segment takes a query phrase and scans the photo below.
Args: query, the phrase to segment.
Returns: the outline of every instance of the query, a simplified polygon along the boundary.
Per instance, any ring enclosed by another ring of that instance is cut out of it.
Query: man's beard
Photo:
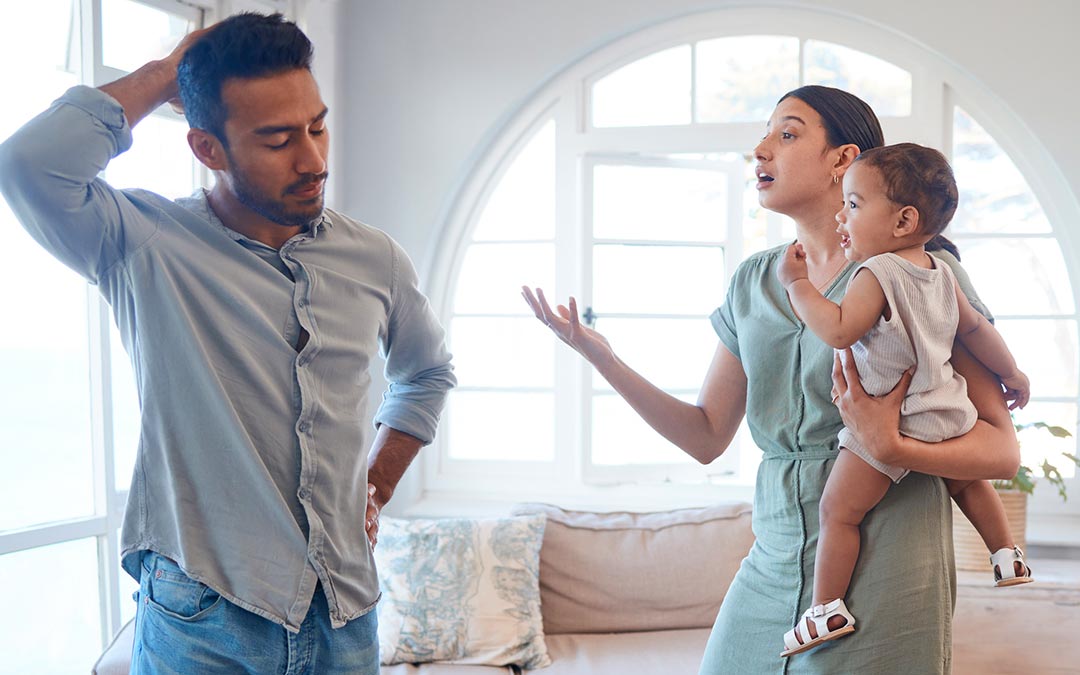
[[[251,185],[242,172],[234,170],[231,176],[234,193],[239,202],[261,216],[282,226],[307,228],[321,219],[324,208],[324,196],[321,192],[317,198],[313,199],[311,205],[302,211],[287,211],[283,200],[270,198]],[[307,174],[286,189],[282,197],[294,190],[298,190],[320,180],[325,180],[328,174]]]

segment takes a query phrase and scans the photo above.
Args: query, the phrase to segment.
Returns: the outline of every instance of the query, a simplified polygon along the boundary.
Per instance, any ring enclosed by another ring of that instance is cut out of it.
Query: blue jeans
[[[377,632],[377,613],[373,610],[338,629],[331,629],[327,604],[321,585],[317,588],[310,609],[297,634],[290,633],[282,626],[236,606],[205,585],[189,578],[172,560],[148,551],[143,555],[131,671],[132,675],[188,675],[237,674],[330,675],[343,674],[375,675],[380,671]]]

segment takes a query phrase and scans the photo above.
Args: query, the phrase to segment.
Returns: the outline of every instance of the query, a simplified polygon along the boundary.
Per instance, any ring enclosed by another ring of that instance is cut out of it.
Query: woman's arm
[[[721,343],[715,352],[696,405],[685,402],[656,387],[616,356],[603,336],[579,322],[575,300],[571,297],[569,307],[558,306],[558,313],[552,311],[541,290],[534,296],[531,289],[523,288],[523,296],[538,319],[545,323],[561,340],[580,353],[612,386],[648,424],[664,437],[702,464],[708,464],[724,452],[734,436],[745,413],[747,390],[747,380],[740,361]]]
[[[964,480],[1013,478],[1019,465],[1019,449],[1014,428],[997,379],[960,344],[953,346],[952,366],[967,379],[968,396],[977,409],[978,419],[973,429],[961,436],[938,443],[929,443],[902,436],[899,431],[900,405],[910,383],[911,373],[906,373],[891,393],[876,398],[867,395],[861,385],[853,357],[848,349],[840,353],[834,362],[833,377],[834,388],[839,396],[837,404],[844,421],[875,457],[886,463],[941,477]]]

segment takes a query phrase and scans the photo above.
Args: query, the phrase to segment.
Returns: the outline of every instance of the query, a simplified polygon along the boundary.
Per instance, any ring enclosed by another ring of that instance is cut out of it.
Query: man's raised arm
[[[94,284],[106,270],[149,237],[153,232],[125,230],[126,215],[147,205],[134,203],[97,177],[113,158],[131,146],[131,126],[176,95],[176,66],[186,50],[201,35],[201,31],[187,36],[167,58],[147,64],[129,75],[96,90],[88,87],[73,87],[44,112],[27,123],[0,146],[0,192],[29,234],[56,258]]]

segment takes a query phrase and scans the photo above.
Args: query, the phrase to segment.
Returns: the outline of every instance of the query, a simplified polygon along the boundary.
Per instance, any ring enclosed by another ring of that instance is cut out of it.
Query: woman
[[[538,318],[587,359],[653,428],[700,462],[709,463],[727,448],[745,413],[756,444],[765,451],[756,482],[753,523],[756,541],[727,593],[705,651],[702,675],[786,673],[932,674],[949,672],[955,580],[949,496],[939,476],[960,479],[1004,478],[1014,474],[1019,460],[1015,434],[997,382],[979,363],[958,349],[953,366],[968,379],[969,393],[980,420],[966,435],[933,445],[899,436],[899,406],[910,377],[905,377],[891,394],[875,400],[863,393],[850,355],[837,356],[807,329],[793,311],[775,272],[784,246],[751,256],[734,274],[724,303],[710,318],[721,339],[695,406],[660,391],[617,358],[603,337],[579,323],[575,301],[553,313],[541,292],[522,291]],[[755,151],[760,205],[793,218],[807,258],[810,280],[830,300],[840,300],[855,266],[846,263],[834,218],[842,203],[841,178],[861,150],[884,144],[878,121],[866,103],[841,90],[807,85],[781,98]],[[837,432],[845,423],[882,462],[908,467],[915,473],[892,489],[863,522],[866,543],[850,585],[849,606],[861,618],[855,636],[790,659],[780,659],[781,636],[810,602],[812,572],[818,533],[818,500],[837,453]]]

